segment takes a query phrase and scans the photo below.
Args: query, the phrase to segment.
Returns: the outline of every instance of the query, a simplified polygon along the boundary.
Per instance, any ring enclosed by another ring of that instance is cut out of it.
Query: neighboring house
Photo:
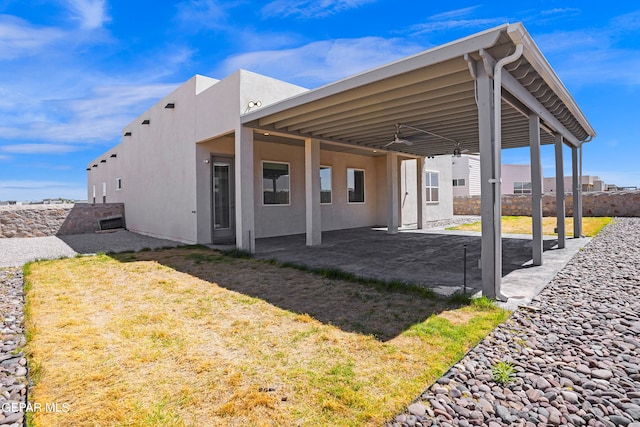
[[[235,242],[237,198],[235,190],[238,177],[234,133],[244,112],[306,92],[304,88],[247,71],[241,70],[220,81],[198,75],[186,82],[124,128],[122,142],[89,164],[88,196],[91,203],[124,202],[128,229],[144,234],[189,243]],[[437,167],[448,164],[447,170],[442,172],[445,181],[428,182],[429,187],[421,186],[424,209],[418,210],[417,155],[391,155],[387,150],[347,149],[340,144],[318,143],[318,164],[315,172],[319,177],[320,231],[388,224],[387,162],[394,162],[410,175],[403,174],[403,182],[413,201],[412,207],[402,206],[398,224],[414,223],[420,227],[426,221],[451,217],[453,213],[450,185],[450,161],[429,160],[429,171],[441,172]],[[305,141],[253,130],[252,170],[253,182],[253,239],[302,233],[306,231],[306,198]],[[413,161],[410,168],[403,167],[407,161]],[[432,176],[427,171],[423,180]],[[421,169],[425,159],[420,158]]]
[[[610,191],[607,185],[599,176],[583,175],[581,181],[582,188],[580,189],[584,192],[599,191]],[[544,178],[543,189],[544,193],[551,192],[556,192],[556,177],[551,177],[549,178]],[[564,188],[565,192],[573,192],[573,180],[571,176],[564,176]]]
[[[453,193],[454,197],[465,196],[476,196],[481,194],[480,189],[480,157],[477,155],[463,155],[460,157],[452,157],[453,171]],[[531,169],[530,165],[516,164],[504,164],[501,166],[502,178],[501,194],[531,194],[532,190],[531,181]]]
[[[478,155],[470,155],[464,154],[459,157],[452,157],[452,173],[453,197],[468,196],[475,196],[480,195],[480,159]]]
[[[523,164],[502,164],[502,194],[531,194],[532,190],[531,181],[531,166]]]

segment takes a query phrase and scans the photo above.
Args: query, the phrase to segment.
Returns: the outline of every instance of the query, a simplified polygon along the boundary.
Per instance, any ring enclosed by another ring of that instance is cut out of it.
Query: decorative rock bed
[[[0,270],[0,331],[2,342],[0,349],[0,425],[22,426],[24,421],[24,411],[27,400],[27,361],[23,353],[19,351],[26,343],[24,335],[24,308],[23,277],[20,268],[6,268]]]
[[[640,427],[640,270],[640,218],[619,218],[607,227],[581,251],[576,256],[533,301],[530,307],[518,309],[510,319],[500,326],[470,352],[387,426],[528,426],[561,425],[612,427],[619,426]],[[514,377],[506,385],[495,382],[492,369],[501,362],[513,363]]]

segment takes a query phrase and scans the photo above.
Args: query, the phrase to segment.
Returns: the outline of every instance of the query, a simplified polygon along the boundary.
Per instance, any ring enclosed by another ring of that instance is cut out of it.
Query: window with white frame
[[[466,179],[453,179],[453,185],[454,187],[458,187],[458,186],[462,187],[466,185],[465,180]]]
[[[262,161],[263,171],[263,205],[290,205],[290,163],[280,162]]]
[[[102,193],[103,197],[107,195],[107,184],[106,182],[102,182]]]
[[[118,191],[122,189],[122,180],[121,178],[117,178],[116,181],[116,191]]]
[[[329,166],[320,166],[320,204],[332,204],[332,168]]]
[[[425,201],[429,203],[435,203],[439,202],[439,173],[434,171],[425,171],[425,177],[426,197]]]
[[[514,189],[514,194],[530,194],[532,191],[531,182],[514,182],[514,186],[513,191]]]
[[[365,203],[365,171],[360,169],[348,168],[347,171],[348,203]]]

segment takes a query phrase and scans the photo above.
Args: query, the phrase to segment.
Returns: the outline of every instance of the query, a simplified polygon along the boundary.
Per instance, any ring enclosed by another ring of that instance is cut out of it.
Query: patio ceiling
[[[529,146],[529,114],[533,111],[541,117],[541,144],[553,144],[553,132],[563,135],[566,143],[576,146],[596,134],[567,90],[553,71],[529,35],[521,24],[506,24],[334,83],[321,87],[243,115],[241,121],[244,126],[283,135],[345,144],[366,149],[391,150],[417,156],[432,156],[452,153],[457,141],[462,149],[478,153],[478,115],[474,74],[477,66],[485,66],[490,75],[496,61],[514,52],[518,42],[524,46],[524,52],[518,61],[506,66],[503,72],[502,111],[502,148]],[[420,137],[411,145],[395,144],[385,147],[394,137],[396,123],[406,124],[441,136],[427,135],[408,128],[401,128],[401,136],[408,139]]]

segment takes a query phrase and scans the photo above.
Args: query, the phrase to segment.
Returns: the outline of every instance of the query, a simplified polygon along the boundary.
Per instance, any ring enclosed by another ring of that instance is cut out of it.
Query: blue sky
[[[312,88],[503,23],[522,21],[598,133],[598,137],[584,147],[584,174],[600,175],[607,183],[640,187],[640,5],[632,1],[557,1],[551,0],[485,3],[464,1],[437,2],[390,0],[281,0],[256,2],[239,0],[132,1],[84,0],[0,0],[0,200],[35,200],[50,197],[86,199],[86,163],[120,141],[122,128],[163,96],[196,73],[222,79],[239,67]],[[503,163],[529,163],[528,150],[503,150]],[[553,147],[542,147],[545,176],[554,176]]]

